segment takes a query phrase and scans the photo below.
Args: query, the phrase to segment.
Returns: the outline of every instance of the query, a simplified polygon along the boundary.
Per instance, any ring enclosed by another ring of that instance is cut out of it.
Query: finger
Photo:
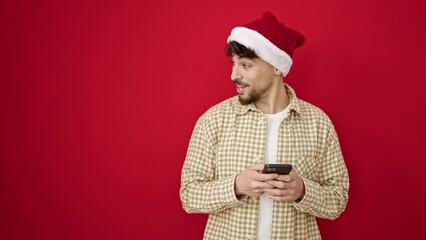
[[[266,189],[264,190],[268,195],[273,196],[280,197],[278,196],[283,196],[287,195],[286,192],[286,190],[279,189],[275,188],[271,189]]]
[[[292,191],[291,190],[281,189],[274,188],[272,189],[265,189],[266,194],[270,195],[268,196],[279,197],[288,197],[292,195]]]
[[[271,185],[266,183],[263,183],[262,186],[258,187],[263,190],[261,191],[271,190],[269,189],[273,189],[275,188]]]
[[[300,177],[294,169],[287,175],[280,175],[278,179],[279,180],[287,182],[290,182],[295,180]]]
[[[287,188],[287,184],[289,183],[286,182],[274,180],[269,180],[271,181],[266,181],[266,183],[267,183],[275,188],[281,189],[285,189]]]
[[[287,196],[283,195],[285,196],[277,196],[267,195],[268,198],[274,201],[285,202],[290,202],[292,201],[291,197]]]
[[[265,193],[267,194],[267,197],[275,201],[292,201],[295,199],[294,196],[294,191],[290,190],[271,189],[265,189]]]
[[[277,179],[279,175],[275,173],[271,173],[265,174],[260,173],[256,175],[256,179],[260,181],[268,181],[272,180]]]
[[[274,188],[273,186],[265,182],[261,182],[255,181],[256,182],[252,182],[248,187],[249,190],[250,188],[250,191],[255,192],[263,193],[265,189],[270,189]]]
[[[279,175],[276,180],[277,180],[285,182],[290,182],[292,178],[290,175]]]
[[[253,165],[249,168],[252,170],[258,171],[262,171],[264,167],[264,163],[257,163]]]
[[[300,175],[294,170],[292,170],[289,174],[289,176],[292,182],[294,179],[300,178]]]

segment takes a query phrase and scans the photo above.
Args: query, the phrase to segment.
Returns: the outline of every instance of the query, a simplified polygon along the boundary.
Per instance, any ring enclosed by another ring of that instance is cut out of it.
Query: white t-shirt
[[[265,163],[277,163],[277,155],[278,135],[279,127],[281,123],[288,115],[289,107],[287,107],[282,111],[275,114],[265,114],[267,121],[267,135],[266,142],[265,159]],[[273,211],[273,201],[267,197],[265,192],[265,194],[261,195],[260,200],[258,220],[257,237],[258,240],[271,240],[272,217]]]

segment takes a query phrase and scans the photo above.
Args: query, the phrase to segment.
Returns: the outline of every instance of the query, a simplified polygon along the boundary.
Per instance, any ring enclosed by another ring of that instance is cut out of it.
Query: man
[[[303,44],[305,39],[300,33],[285,26],[276,19],[272,13],[266,12],[262,17],[241,27],[234,28],[228,38],[227,53],[232,59],[233,64],[231,78],[236,85],[238,96],[226,100],[209,109],[197,122],[191,138],[182,172],[182,182],[180,194],[184,210],[190,213],[209,213],[204,239],[220,240],[225,239],[239,240],[244,239],[321,239],[315,217],[336,219],[345,209],[348,197],[349,180],[336,133],[330,120],[320,109],[296,97],[294,90],[287,84],[283,83],[283,78],[288,74],[292,61],[291,57],[295,49]],[[261,173],[265,163],[285,163],[293,165],[293,170],[288,175],[268,174]]]

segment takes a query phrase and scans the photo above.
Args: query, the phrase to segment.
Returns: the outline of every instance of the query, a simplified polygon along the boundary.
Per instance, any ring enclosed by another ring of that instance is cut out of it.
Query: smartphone
[[[290,164],[265,164],[264,168],[262,171],[262,173],[275,173],[283,175],[287,175],[291,172],[292,168],[292,165]]]

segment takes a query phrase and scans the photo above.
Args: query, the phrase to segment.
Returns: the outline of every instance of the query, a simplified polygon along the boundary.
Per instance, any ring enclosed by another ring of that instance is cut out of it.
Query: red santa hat
[[[284,77],[287,75],[292,64],[292,56],[295,49],[303,45],[305,41],[305,37],[298,32],[285,26],[284,24],[280,23],[274,15],[269,12],[265,12],[260,19],[255,20],[245,25],[236,27],[232,30],[230,35],[227,40],[228,44],[231,41],[235,41],[254,51],[259,57],[281,71]]]

